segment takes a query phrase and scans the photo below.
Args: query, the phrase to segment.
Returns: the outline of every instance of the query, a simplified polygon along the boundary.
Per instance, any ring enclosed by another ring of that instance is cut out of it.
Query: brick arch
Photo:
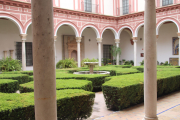
[[[59,28],[63,25],[67,25],[71,27],[75,33],[76,37],[79,37],[79,31],[77,26],[73,23],[69,21],[63,21],[59,23],[58,23],[54,29],[54,35],[57,36],[57,32]]]
[[[0,16],[0,18],[5,18],[11,21],[16,24],[19,30],[20,34],[21,34],[25,33],[23,31],[23,25],[18,18],[14,17],[14,16],[9,14],[1,13]]]
[[[102,37],[102,36],[105,30],[110,29],[113,33],[115,37],[115,39],[119,39],[119,36],[117,30],[113,27],[109,26],[105,26],[107,27],[104,27],[101,33],[101,39]]]
[[[118,31],[119,38],[120,36],[122,31],[127,28],[131,31],[133,37],[134,32],[133,34],[133,28],[132,27],[128,25],[123,25],[125,26],[121,26]]]
[[[97,38],[98,38],[102,37],[100,36],[100,32],[97,26],[96,26],[92,24],[87,24],[83,26],[80,31],[80,36],[82,36],[82,33],[84,30],[85,29],[88,27],[92,28],[96,34]]]
[[[132,37],[138,37],[138,34],[140,27],[144,25],[144,21],[142,22],[141,22],[137,25],[136,26],[134,30],[134,36]]]
[[[177,27],[178,33],[180,32],[179,30],[180,30],[180,29],[179,29],[180,25],[179,21],[175,19],[170,17],[165,17],[167,18],[164,18],[159,21],[158,22],[156,25],[156,35],[159,35],[159,30],[163,23],[170,21],[174,23]]]

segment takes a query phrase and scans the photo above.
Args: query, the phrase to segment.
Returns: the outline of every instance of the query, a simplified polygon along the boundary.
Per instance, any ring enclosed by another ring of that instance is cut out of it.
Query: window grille
[[[129,0],[122,0],[123,8],[123,15],[128,14],[129,14]]]
[[[111,59],[112,61],[112,56],[110,50],[111,49],[112,45],[103,45],[103,60],[104,64],[111,63],[112,62]]]
[[[92,12],[92,0],[85,0],[84,3],[86,13],[87,12]]]
[[[32,42],[27,42],[25,43],[26,53],[26,66],[33,66],[33,61],[32,46]],[[22,42],[16,42],[16,55],[18,60],[22,61]]]
[[[173,4],[173,0],[162,0],[162,6],[165,6]]]

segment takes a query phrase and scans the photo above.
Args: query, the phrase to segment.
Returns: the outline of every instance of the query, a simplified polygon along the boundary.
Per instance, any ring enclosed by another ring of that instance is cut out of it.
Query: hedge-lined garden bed
[[[18,80],[19,84],[30,82],[29,77],[28,75],[24,74],[0,74],[0,79],[9,79]]]
[[[70,89],[82,89],[88,91],[92,91],[93,87],[92,88],[92,83],[91,81],[81,80],[70,79],[66,80],[57,79],[56,82],[56,88],[57,90]],[[20,84],[20,92],[23,93],[30,92],[34,92],[34,81],[31,81],[31,82],[23,84]]]
[[[70,89],[66,90],[59,90],[56,92],[57,96],[57,108],[58,120],[73,120],[82,118],[85,119],[89,117],[90,117],[92,111],[92,107],[94,103],[94,100],[95,94],[92,92],[76,89]],[[0,93],[0,104],[1,102],[0,109],[0,119],[5,120],[33,120],[35,119],[34,106],[34,93],[25,93],[21,94],[13,93],[10,94],[6,93]]]
[[[19,82],[17,80],[5,79],[0,79],[0,92],[8,93],[12,93],[16,92],[19,88]]]
[[[137,74],[125,75],[107,78],[105,79],[110,81],[104,83],[102,87],[107,107],[108,108],[115,110],[120,110],[139,103],[143,102],[144,98],[144,75],[143,73],[139,73]],[[162,96],[162,95],[170,93],[177,90],[180,90],[180,71],[158,71],[157,74],[157,92],[158,96]]]
[[[12,71],[10,72],[4,72],[1,74],[26,74],[32,76],[33,75],[33,71]]]

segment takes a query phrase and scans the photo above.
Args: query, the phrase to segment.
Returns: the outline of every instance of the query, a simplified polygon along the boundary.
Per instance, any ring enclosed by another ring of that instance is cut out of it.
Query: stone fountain
[[[106,71],[93,71],[94,66],[99,64],[97,63],[99,62],[84,62],[84,64],[90,66],[90,71],[82,71],[72,73],[74,74],[110,74],[110,72]]]

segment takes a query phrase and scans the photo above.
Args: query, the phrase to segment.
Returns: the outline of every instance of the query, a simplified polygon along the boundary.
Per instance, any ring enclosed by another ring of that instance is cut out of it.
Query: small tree
[[[120,59],[121,52],[121,48],[116,46],[111,46],[110,52],[114,58],[118,63],[120,61],[117,61],[117,55],[118,57],[118,54]]]

